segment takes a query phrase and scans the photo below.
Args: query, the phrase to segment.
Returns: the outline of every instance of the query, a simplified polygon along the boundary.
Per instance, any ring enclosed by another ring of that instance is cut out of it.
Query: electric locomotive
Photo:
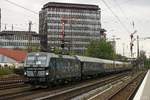
[[[34,53],[29,53],[25,61],[24,66],[24,74],[29,80],[30,84],[34,85],[47,86],[52,85],[50,84],[55,84],[59,82],[65,81],[80,80],[84,78],[89,77],[95,76],[108,73],[125,71],[126,70],[130,70],[132,67],[130,63],[124,62],[115,61],[103,59],[89,57],[79,56],[73,56],[56,54],[52,53],[40,52],[32,52]]]

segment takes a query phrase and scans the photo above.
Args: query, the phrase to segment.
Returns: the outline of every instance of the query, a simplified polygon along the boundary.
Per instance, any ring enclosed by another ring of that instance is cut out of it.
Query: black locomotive
[[[130,70],[132,67],[130,63],[117,61],[108,60],[95,58],[82,56],[77,56],[61,55],[52,53],[40,52],[32,52],[34,53],[29,53],[25,61],[24,68],[24,75],[28,78],[30,83],[33,85],[43,85],[47,86],[58,82],[63,81],[77,80],[88,77],[97,76],[103,74],[115,72],[119,72],[127,70]]]

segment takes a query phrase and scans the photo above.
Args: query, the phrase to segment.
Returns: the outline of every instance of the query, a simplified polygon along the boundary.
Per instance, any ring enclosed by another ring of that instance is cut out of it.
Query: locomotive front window
[[[33,55],[29,55],[27,58],[27,59],[26,63],[29,64],[43,65],[45,65],[47,61],[47,56],[45,55],[37,55],[39,56]]]
[[[34,64],[35,62],[35,56],[31,55],[27,57],[27,59],[26,63],[29,64]]]
[[[45,55],[41,55],[43,56],[38,56],[37,58],[37,62],[36,63],[42,64],[46,64],[47,58]]]

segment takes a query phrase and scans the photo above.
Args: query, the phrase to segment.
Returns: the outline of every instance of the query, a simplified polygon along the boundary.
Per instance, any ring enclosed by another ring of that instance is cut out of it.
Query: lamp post
[[[150,39],[150,37],[139,38],[139,35],[137,35],[137,64],[139,69],[140,67],[141,61],[145,62],[143,61],[145,60],[140,60],[140,54],[139,41],[144,40]]]
[[[137,58],[139,58],[139,36],[137,34]]]
[[[115,65],[116,53],[116,40],[120,40],[120,38],[117,38],[114,34],[112,37],[114,38],[111,38],[112,41],[111,46],[112,44],[114,51],[113,56],[113,60],[114,70],[116,66]]]
[[[120,38],[118,38],[114,35],[113,34],[113,39],[112,37],[114,44],[114,49],[116,55],[116,40],[120,40]]]
[[[147,40],[150,39],[150,37],[139,38],[139,35],[137,35],[137,58],[139,58],[140,49],[139,46],[139,41],[143,40]]]
[[[113,35],[111,39],[110,37],[110,42],[114,50],[114,54],[116,54],[116,41],[122,39],[120,38],[119,38],[114,35]]]

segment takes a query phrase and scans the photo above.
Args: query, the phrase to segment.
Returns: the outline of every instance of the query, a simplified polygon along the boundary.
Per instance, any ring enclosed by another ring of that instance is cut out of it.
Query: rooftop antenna
[[[28,52],[31,52],[32,51],[31,44],[32,37],[30,33],[31,33],[32,21],[29,21],[29,28],[28,41]]]
[[[31,32],[32,22],[33,21],[29,21],[29,32]]]
[[[12,32],[13,30],[14,28],[12,23],[12,25]]]
[[[5,24],[5,32],[7,29],[7,24]]]

